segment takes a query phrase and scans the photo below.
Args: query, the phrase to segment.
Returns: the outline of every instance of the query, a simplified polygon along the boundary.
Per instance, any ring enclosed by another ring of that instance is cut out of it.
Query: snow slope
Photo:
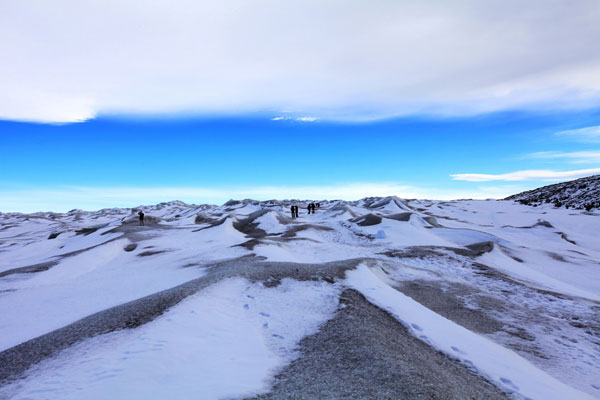
[[[282,384],[286,369],[306,354],[304,339],[313,336],[339,313],[341,294],[354,289],[376,306],[389,312],[410,334],[471,371],[497,387],[506,396],[517,398],[600,398],[600,242],[597,238],[600,214],[540,204],[537,208],[506,201],[444,201],[408,200],[390,197],[353,201],[320,201],[316,214],[306,215],[306,201],[230,201],[222,206],[190,205],[178,201],[133,209],[73,210],[68,213],[0,214],[0,398],[22,399],[117,398],[236,398],[268,394],[273,386]],[[136,216],[141,208],[147,216],[146,226],[139,227]],[[300,206],[300,218],[292,219],[288,208],[293,204]]]

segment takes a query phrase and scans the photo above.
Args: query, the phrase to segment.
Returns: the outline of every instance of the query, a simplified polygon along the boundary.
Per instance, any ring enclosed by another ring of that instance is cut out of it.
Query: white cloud
[[[565,152],[547,151],[545,152],[541,152],[531,153],[526,156],[526,158],[535,159],[549,159],[547,160],[564,159],[569,160],[570,162],[575,164],[590,163],[600,163],[600,151],[585,151]]]
[[[567,130],[563,131],[557,133],[558,136],[564,136],[575,139],[585,141],[589,141],[593,142],[600,141],[600,126],[591,126],[589,127],[571,130]]]
[[[313,117],[299,117],[283,116],[280,116],[272,118],[273,121],[290,120],[294,120],[304,122],[313,122],[318,121],[319,118]]]
[[[65,212],[75,208],[90,210],[114,207],[133,207],[143,204],[154,204],[175,199],[197,204],[207,203],[212,204],[221,204],[230,199],[238,199],[251,198],[259,200],[278,199],[332,199],[355,200],[366,197],[395,195],[405,198],[423,198],[444,200],[466,198],[484,199],[489,198],[503,198],[530,188],[516,185],[478,187],[468,190],[436,189],[383,182],[385,183],[352,183],[324,186],[286,186],[236,187],[206,188],[184,187],[158,187],[154,188],[132,187],[77,187],[8,189],[0,190],[0,212],[24,212],[47,211]]]
[[[514,108],[557,108],[590,107],[600,105],[600,3],[595,0],[568,1],[470,0],[413,2],[393,0],[364,1],[302,0],[213,1],[203,0],[155,1],[79,0],[24,0],[3,2],[0,17],[0,45],[3,61],[0,65],[0,118],[54,122],[80,121],[102,114],[193,113],[197,114],[258,112],[341,120],[363,120],[418,113],[467,114]]]
[[[467,174],[455,174],[451,175],[453,180],[457,180],[474,182],[495,181],[557,181],[574,179],[596,174],[600,174],[600,168],[593,169],[586,169],[567,171],[535,170],[525,170],[502,174],[475,174],[471,173]]]

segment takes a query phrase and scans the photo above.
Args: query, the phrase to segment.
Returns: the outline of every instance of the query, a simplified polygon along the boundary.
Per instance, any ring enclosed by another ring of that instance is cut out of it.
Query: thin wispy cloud
[[[292,120],[304,122],[313,122],[318,121],[318,118],[314,117],[297,117],[283,116],[280,116],[272,118],[273,121],[283,121]]]
[[[474,173],[458,174],[451,175],[452,179],[455,180],[475,182],[494,181],[557,181],[575,179],[596,174],[600,174],[600,168],[595,168],[593,169],[586,169],[567,171],[537,170],[525,170],[502,174],[478,174]]]
[[[600,142],[600,126],[592,126],[578,129],[561,131],[556,134],[558,136],[562,136],[581,141],[592,142]]]
[[[357,2],[306,0],[213,1],[199,0],[136,2],[111,0],[97,1],[56,0],[51,2],[24,0],[4,2],[0,16],[0,33],[3,62],[0,68],[0,119],[52,122],[84,121],[97,115],[124,114],[154,115],[158,114],[231,115],[254,112],[334,120],[367,120],[413,114],[468,115],[506,109],[565,109],[594,107],[600,105],[599,3],[595,0],[541,2],[512,0],[415,2],[388,0]]]
[[[553,160],[566,160],[571,163],[575,164],[594,163],[600,163],[600,151],[583,151],[567,152],[549,151],[544,152],[537,152],[528,154],[524,158],[532,159]]]

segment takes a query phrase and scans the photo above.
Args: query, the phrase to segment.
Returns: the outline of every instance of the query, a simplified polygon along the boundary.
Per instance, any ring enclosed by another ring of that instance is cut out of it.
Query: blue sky
[[[471,197],[480,198],[499,197],[552,182],[589,175],[578,171],[598,168],[600,163],[600,135],[587,135],[580,129],[600,125],[600,110],[557,113],[505,112],[465,117],[409,117],[362,123],[342,123],[288,119],[273,120],[273,116],[253,115],[212,118],[129,118],[103,117],[79,123],[53,124],[0,121],[2,148],[0,190],[2,211],[65,210],[77,207],[92,209],[113,206],[134,206],[144,202],[156,202],[177,199],[198,203],[221,203],[231,198],[250,197],[263,199],[296,197],[353,199],[373,195],[397,195],[405,197],[452,198]],[[454,176],[461,174],[501,175],[476,179]],[[504,178],[501,174],[531,172],[522,176]],[[551,171],[548,177],[536,175],[540,171]],[[570,173],[564,179],[555,172]]]
[[[600,1],[436,0],[417,2],[398,0],[350,1],[326,0],[229,0],[127,1],[25,0],[3,3],[0,24],[0,130],[0,211],[66,210],[139,205],[175,199],[198,203],[221,203],[230,198],[332,198],[355,199],[365,196],[396,195],[413,198],[500,198],[532,187],[600,173]]]

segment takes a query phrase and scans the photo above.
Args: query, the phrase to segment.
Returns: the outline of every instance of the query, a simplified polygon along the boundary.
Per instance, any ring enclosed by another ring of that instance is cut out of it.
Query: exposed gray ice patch
[[[260,399],[430,399],[436,398],[453,399],[481,398],[490,399],[506,399],[505,394],[461,363],[444,355],[413,336],[396,320],[386,312],[368,302],[361,294],[353,290],[347,290],[342,293],[337,315],[323,326],[317,333],[302,340],[300,344],[300,357],[285,368],[274,378],[273,389],[268,393],[253,398]]]

